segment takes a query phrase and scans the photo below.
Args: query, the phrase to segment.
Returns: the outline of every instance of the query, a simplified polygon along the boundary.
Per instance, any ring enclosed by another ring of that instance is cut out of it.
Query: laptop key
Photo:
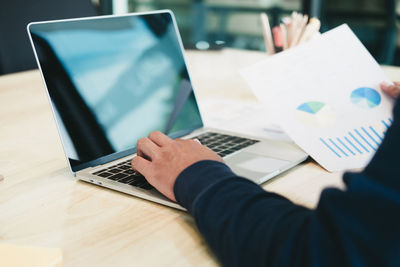
[[[96,175],[101,177],[106,178],[113,175],[113,173],[105,172],[100,172],[102,173],[97,173]]]
[[[122,165],[118,167],[118,168],[126,170],[131,169],[131,167],[126,165]]]
[[[243,147],[239,144],[237,145],[235,145],[229,148],[228,150],[237,151],[241,149]]]
[[[111,169],[108,169],[107,172],[114,173],[114,174],[122,172],[122,170],[115,168]]]
[[[131,176],[118,180],[118,182],[126,184],[128,184],[135,180],[135,177]]]
[[[151,184],[147,183],[139,187],[146,190],[150,190],[154,188]]]
[[[121,179],[127,177],[127,174],[121,173],[117,173],[119,174],[116,174],[112,176],[111,176],[107,178],[115,181],[116,181]]]
[[[142,176],[141,175],[137,176],[139,175],[134,175],[135,179],[136,180],[132,183],[131,184],[135,186],[139,186],[144,184],[147,183],[148,183],[146,179]]]
[[[129,184],[133,186],[138,187],[145,184],[143,183],[145,182],[141,181],[135,179],[133,180],[129,183]]]
[[[124,173],[131,175],[135,174],[135,171],[132,169],[128,169],[123,172]]]

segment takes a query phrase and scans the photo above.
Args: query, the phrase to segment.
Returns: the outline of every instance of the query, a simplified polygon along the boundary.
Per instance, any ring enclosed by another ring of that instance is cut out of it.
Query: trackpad
[[[286,161],[276,159],[257,156],[257,157],[242,162],[238,164],[238,168],[239,167],[246,170],[263,173],[268,172],[266,173],[272,172],[278,170],[288,164],[288,162]]]
[[[269,157],[261,156],[260,155],[246,152],[240,152],[224,159],[230,168],[238,175],[252,180],[256,182],[274,172],[281,169],[285,169],[290,163],[289,161],[282,160]]]

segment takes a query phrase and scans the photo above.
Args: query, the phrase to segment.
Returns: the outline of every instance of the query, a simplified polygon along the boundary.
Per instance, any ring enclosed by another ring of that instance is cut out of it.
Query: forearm
[[[194,164],[182,173],[175,184],[175,192],[178,202],[186,207],[195,218],[197,226],[220,261],[226,266],[335,266],[368,265],[373,266],[389,264],[399,259],[396,247],[400,236],[400,216],[397,211],[400,210],[400,194],[382,184],[378,180],[363,173],[344,175],[348,190],[328,189],[324,190],[316,210],[310,210],[292,203],[279,195],[266,192],[254,183],[236,176],[223,164],[205,161]],[[196,189],[196,194],[192,195],[191,187]]]
[[[276,194],[267,192],[257,185],[246,179],[238,177],[231,172],[228,167],[220,163],[204,161],[193,165],[183,172],[178,179],[175,188],[177,200],[187,208],[195,218],[199,229],[205,237],[210,246],[224,265],[229,266],[256,266],[289,265],[291,261],[299,261],[294,257],[290,258],[283,256],[289,254],[293,249],[298,250],[297,245],[301,245],[301,241],[308,230],[302,228],[307,227],[306,223],[311,211],[299,206],[295,205],[288,200]],[[194,187],[197,192],[192,192]]]
[[[289,201],[275,194],[269,193],[264,191],[256,185],[240,179],[235,180],[210,190],[199,200],[194,209],[194,216],[200,231],[204,234],[207,241],[225,266],[291,266],[296,261],[295,250],[302,247],[301,241],[307,230],[305,225],[310,211],[302,207],[295,205]],[[227,197],[220,198],[221,194]],[[292,255],[290,258],[284,255]]]

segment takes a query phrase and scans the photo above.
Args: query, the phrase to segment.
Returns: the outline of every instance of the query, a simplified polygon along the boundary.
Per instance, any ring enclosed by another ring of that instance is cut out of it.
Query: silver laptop
[[[166,10],[153,12],[131,14],[120,16],[108,16],[30,23],[27,28],[37,61],[46,87],[65,153],[73,175],[84,181],[180,209],[184,208],[164,197],[147,182],[145,178],[131,169],[130,162],[135,155],[137,140],[156,130],[162,131],[172,138],[196,138],[219,154],[235,173],[260,184],[305,160],[308,156],[294,144],[251,137],[204,127],[184,58],[183,48],[177,26],[172,12]]]

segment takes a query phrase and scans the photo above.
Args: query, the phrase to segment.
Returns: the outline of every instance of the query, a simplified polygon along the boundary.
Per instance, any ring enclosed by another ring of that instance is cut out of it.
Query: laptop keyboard
[[[216,152],[219,156],[224,157],[226,156],[256,143],[260,141],[234,136],[210,132],[208,132],[195,137],[193,139],[198,139],[201,143],[201,144],[206,146]],[[131,166],[131,161],[130,159],[110,167],[93,173],[93,174],[103,178],[109,179],[121,183],[130,185],[141,188],[147,190],[153,189],[153,186],[150,185],[142,175],[134,171]]]
[[[219,156],[224,157],[235,152],[254,144],[260,141],[254,140],[240,137],[223,134],[210,132],[208,132],[198,136],[194,138],[199,140],[201,144],[206,146],[218,154]]]
[[[98,176],[104,178],[119,182],[125,184],[131,185],[137,187],[147,190],[149,190],[153,188],[146,180],[142,175],[134,171],[131,166],[131,160],[127,160],[118,164],[94,173],[93,174]]]

